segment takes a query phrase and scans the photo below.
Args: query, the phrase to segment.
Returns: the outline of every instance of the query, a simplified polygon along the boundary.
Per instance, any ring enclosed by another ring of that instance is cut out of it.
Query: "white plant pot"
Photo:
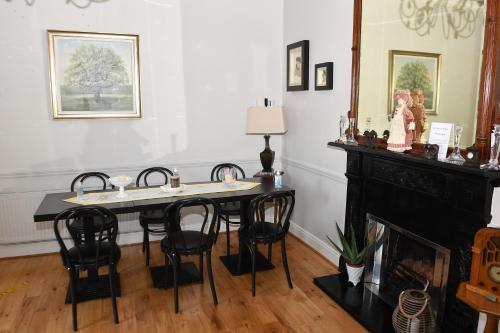
[[[351,282],[355,287],[359,283],[364,269],[364,265],[360,266],[352,266],[348,264],[346,264],[348,277],[349,282]]]

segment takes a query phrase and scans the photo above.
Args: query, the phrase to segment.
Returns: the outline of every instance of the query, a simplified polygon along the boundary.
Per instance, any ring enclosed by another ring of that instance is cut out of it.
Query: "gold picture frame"
[[[139,36],[130,34],[101,33],[48,30],[49,74],[53,119],[82,119],[105,118],[141,118],[141,112],[139,54]]]
[[[438,115],[439,105],[440,76],[441,62],[441,54],[409,51],[389,50],[389,76],[388,99],[388,114],[392,113],[395,107],[394,92],[399,89],[408,89],[411,91],[418,89],[422,90],[425,96],[424,105],[427,115]]]

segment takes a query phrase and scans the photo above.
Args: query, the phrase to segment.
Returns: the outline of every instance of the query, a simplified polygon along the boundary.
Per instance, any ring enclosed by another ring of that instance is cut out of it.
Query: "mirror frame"
[[[500,68],[498,68],[500,54],[499,49],[500,31],[500,25],[498,21],[500,18],[500,5],[499,1],[493,0],[488,0],[486,6],[486,12],[480,84],[479,87],[479,97],[477,105],[476,131],[474,146],[480,151],[481,161],[485,161],[489,159],[489,151],[491,135],[491,130],[494,123],[500,123]],[[349,117],[353,117],[358,120],[359,83],[360,73],[361,37],[362,15],[362,0],[354,0],[353,32],[352,51],[352,70],[351,93]],[[420,155],[423,150],[423,144],[419,143],[413,143],[413,149],[408,152],[412,155]],[[387,144],[385,139],[377,139],[377,147],[382,148],[386,148]],[[357,134],[357,141],[363,144],[366,140],[362,134]],[[356,127],[356,133],[360,132]]]

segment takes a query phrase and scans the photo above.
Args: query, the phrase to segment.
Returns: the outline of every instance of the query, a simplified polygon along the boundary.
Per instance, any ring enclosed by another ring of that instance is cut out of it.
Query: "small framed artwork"
[[[304,40],[288,45],[287,48],[287,91],[295,91],[308,90],[309,62],[309,40]]]
[[[402,89],[406,89],[419,94],[419,103],[422,103],[425,109],[425,113],[429,115],[437,115],[439,104],[440,72],[441,54],[420,52],[389,50],[389,78],[388,101],[388,112],[392,113],[395,106],[394,91]]]
[[[102,118],[141,118],[139,63],[139,35],[111,34],[60,31],[48,30],[50,84],[53,119]]]
[[[333,62],[324,62],[326,63],[315,64],[315,90],[333,90]]]

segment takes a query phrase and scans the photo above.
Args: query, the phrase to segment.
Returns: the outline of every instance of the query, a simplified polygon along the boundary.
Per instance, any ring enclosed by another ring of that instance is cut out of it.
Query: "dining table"
[[[121,201],[107,202],[99,204],[117,214],[135,213],[153,209],[163,209],[180,199],[201,196],[211,199],[218,204],[233,202],[240,202],[240,225],[238,233],[248,226],[248,206],[251,200],[262,194],[280,190],[286,190],[295,193],[294,189],[284,186],[275,189],[274,183],[263,178],[248,178],[239,180],[243,183],[254,183],[244,189],[235,188],[228,190],[199,194],[187,194],[180,192],[173,196],[152,198],[148,199],[130,197]],[[35,223],[51,221],[61,212],[69,208],[77,207],[82,204],[75,202],[76,196],[75,192],[46,193],[33,217]],[[97,270],[89,269],[86,278],[79,278],[77,294],[78,301],[100,298],[110,297],[108,276],[99,276]],[[221,256],[221,260],[230,273],[235,276],[251,272],[251,258],[248,249],[244,246],[239,246],[239,253]],[[172,266],[164,266],[149,267],[154,287],[159,288],[167,288],[172,286]],[[188,284],[201,281],[200,274],[194,263],[190,262],[180,262],[179,279],[179,284]],[[256,254],[256,267],[258,271],[273,269],[274,265],[261,253]],[[91,191],[97,194],[109,195],[116,189]],[[127,190],[129,191],[158,188],[158,186],[151,186],[147,187],[134,187]],[[219,182],[199,182],[185,183],[185,185],[200,185],[218,183]],[[120,274],[116,273],[115,280],[118,287],[117,295],[120,296],[119,279]],[[67,304],[72,302],[68,291],[66,299]],[[238,268],[238,258],[240,252],[242,256],[241,264]],[[165,279],[165,269],[169,278]],[[92,235],[92,230],[87,232]]]

